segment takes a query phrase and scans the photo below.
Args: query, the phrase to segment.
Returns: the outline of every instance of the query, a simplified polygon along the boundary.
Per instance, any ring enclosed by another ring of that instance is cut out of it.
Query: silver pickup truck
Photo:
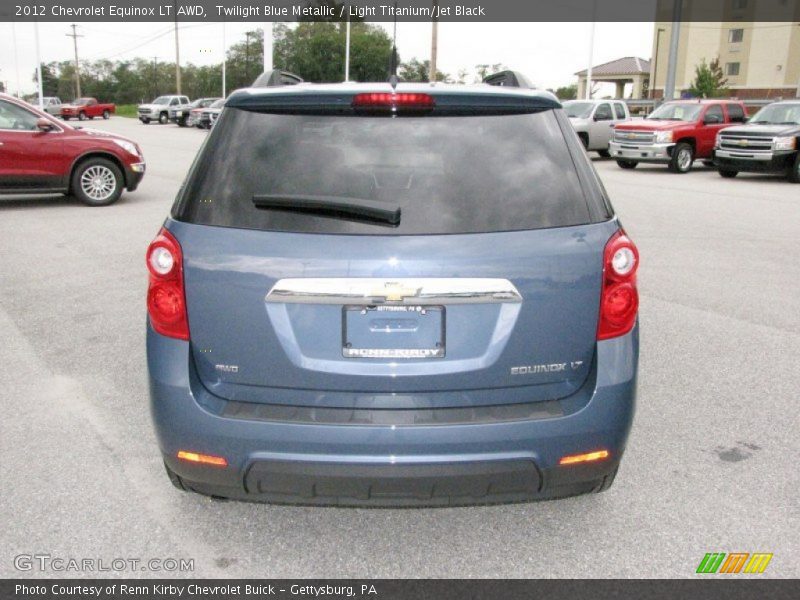
[[[609,157],[608,146],[613,134],[613,129],[616,124],[631,120],[630,113],[625,102],[621,100],[593,100],[572,100],[564,102],[563,106],[573,126],[587,151],[597,151],[600,156]]]

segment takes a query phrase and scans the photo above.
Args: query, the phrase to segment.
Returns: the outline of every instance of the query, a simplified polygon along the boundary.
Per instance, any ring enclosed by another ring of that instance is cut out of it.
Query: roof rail
[[[531,83],[529,79],[519,71],[505,70],[487,76],[483,79],[483,83],[494,86],[514,87],[536,89],[535,85]]]
[[[276,69],[263,72],[253,83],[251,87],[275,87],[289,85],[294,85],[305,82],[302,78],[290,72]]]

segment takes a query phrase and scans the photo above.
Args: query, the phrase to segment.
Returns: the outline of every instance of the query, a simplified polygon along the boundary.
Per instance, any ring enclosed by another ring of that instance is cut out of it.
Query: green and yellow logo
[[[707,553],[702,560],[697,568],[696,573],[703,574],[713,574],[717,573],[726,574],[736,574],[740,573],[755,574],[763,573],[766,569],[773,556],[773,553]]]

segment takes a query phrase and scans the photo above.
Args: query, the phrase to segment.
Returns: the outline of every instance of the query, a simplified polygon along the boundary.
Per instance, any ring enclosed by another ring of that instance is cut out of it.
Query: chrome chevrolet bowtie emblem
[[[408,286],[398,282],[385,282],[382,287],[377,287],[371,291],[370,296],[374,298],[385,298],[386,301],[393,302],[400,302],[405,298],[418,296],[421,288]]]
[[[747,139],[740,139],[737,143],[741,146],[748,146],[749,143]]]

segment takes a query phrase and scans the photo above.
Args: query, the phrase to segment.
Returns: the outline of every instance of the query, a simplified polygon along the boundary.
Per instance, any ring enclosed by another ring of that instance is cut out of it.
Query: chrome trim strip
[[[275,303],[375,305],[386,303],[400,305],[435,304],[467,304],[520,303],[523,299],[516,287],[506,279],[472,278],[408,278],[388,279],[366,278],[300,278],[294,279],[282,279],[276,282],[265,298],[266,302]]]

